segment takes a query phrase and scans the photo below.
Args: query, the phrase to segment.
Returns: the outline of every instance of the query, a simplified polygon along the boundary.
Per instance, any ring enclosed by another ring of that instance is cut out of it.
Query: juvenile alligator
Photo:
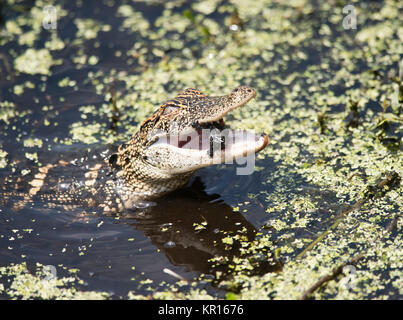
[[[255,135],[247,131],[231,130],[225,126],[223,118],[229,112],[244,105],[256,95],[255,89],[245,86],[240,86],[227,95],[221,96],[208,96],[195,89],[184,89],[173,99],[166,102],[155,112],[141,124],[140,128],[127,143],[121,145],[116,153],[90,167],[84,163],[80,168],[85,178],[84,182],[76,177],[78,174],[77,163],[72,163],[61,160],[56,164],[49,164],[40,168],[29,183],[29,193],[8,191],[8,196],[18,197],[27,200],[66,204],[81,204],[100,207],[105,211],[116,212],[137,207],[143,201],[152,200],[187,184],[194,172],[200,168],[230,161],[262,150],[268,143],[268,138],[265,134]],[[8,186],[3,186],[3,197],[7,197]],[[60,178],[52,178],[52,171]]]

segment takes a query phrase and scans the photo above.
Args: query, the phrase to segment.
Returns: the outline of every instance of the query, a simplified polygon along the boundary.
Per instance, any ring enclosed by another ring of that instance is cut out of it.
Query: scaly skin
[[[181,92],[173,99],[166,102],[153,114],[143,122],[139,129],[128,142],[120,146],[117,153],[111,155],[105,163],[99,163],[84,172],[84,183],[79,184],[74,179],[66,175],[66,181],[60,181],[44,188],[46,175],[57,166],[64,166],[66,171],[69,164],[59,161],[59,165],[48,165],[41,168],[30,183],[29,194],[18,194],[25,201],[38,199],[43,201],[70,204],[81,204],[100,207],[105,211],[117,212],[138,207],[140,202],[154,199],[186,185],[196,170],[200,168],[230,161],[262,150],[268,144],[268,137],[264,135],[256,135],[243,131],[233,131],[225,127],[223,117],[231,111],[244,105],[256,95],[255,90],[246,86],[240,86],[227,95],[221,96],[208,96],[196,89],[187,89]],[[217,133],[217,129],[224,130],[225,134]],[[14,192],[9,192],[8,196],[18,195]],[[3,193],[3,197],[7,197],[7,191]]]

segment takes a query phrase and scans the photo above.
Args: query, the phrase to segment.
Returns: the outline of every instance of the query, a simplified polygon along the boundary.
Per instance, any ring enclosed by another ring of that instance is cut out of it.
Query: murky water
[[[166,268],[189,280],[201,274],[210,274],[220,270],[226,272],[225,268],[214,268],[210,259],[217,255],[230,257],[237,254],[239,246],[233,245],[230,249],[221,241],[225,236],[240,234],[253,241],[264,216],[263,209],[254,203],[248,212],[251,221],[238,212],[234,212],[217,192],[224,192],[233,183],[248,183],[244,188],[251,191],[257,179],[230,178],[235,174],[232,170],[220,170],[220,183],[216,183],[217,174],[213,179],[215,170],[203,170],[192,179],[188,187],[157,200],[152,206],[132,212],[123,212],[109,217],[96,208],[88,208],[73,201],[70,206],[56,201],[24,201],[24,197],[31,188],[28,184],[19,186],[15,195],[7,195],[7,199],[1,208],[1,264],[7,265],[25,262],[32,273],[36,272],[36,263],[54,266],[58,276],[68,276],[71,269],[78,269],[78,277],[84,281],[79,287],[86,290],[97,290],[107,292],[113,297],[124,296],[130,289],[138,294],[147,294],[154,289],[177,281],[176,277],[163,272]],[[78,165],[69,169],[50,170],[48,181],[62,179],[67,182],[69,177],[86,171]],[[66,155],[70,155],[74,161],[87,152],[85,148],[73,150],[63,150],[46,155],[46,159],[66,159]],[[199,286],[219,294],[224,292],[201,281]],[[278,269],[275,265],[268,265],[258,272]],[[88,169],[95,160],[87,158],[83,162]],[[2,170],[1,178],[13,177],[12,173]],[[29,174],[24,177],[29,181],[33,178],[33,174]],[[8,185],[6,191],[12,191],[12,185]],[[41,192],[46,192],[46,185]],[[229,199],[237,198],[232,195]]]
[[[178,280],[163,270],[168,269],[189,280],[203,275],[197,286],[220,297],[226,292],[211,280],[217,271],[230,272],[229,264],[216,265],[209,260],[216,256],[228,257],[228,261],[240,253],[241,244],[272,233],[272,240],[287,245],[297,239],[313,239],[330,225],[335,214],[356,200],[352,195],[337,197],[338,189],[326,189],[302,170],[346,155],[341,146],[349,145],[353,137],[348,138],[330,153],[312,151],[310,137],[320,129],[319,118],[303,119],[304,112],[322,111],[310,98],[314,80],[318,88],[344,65],[330,55],[329,43],[322,39],[329,31],[321,26],[328,25],[314,9],[305,16],[300,8],[290,10],[300,10],[301,35],[305,32],[313,39],[313,43],[279,44],[269,58],[263,53],[256,54],[248,83],[260,88],[256,110],[272,112],[270,117],[245,112],[245,120],[240,113],[229,119],[259,130],[269,127],[273,156],[267,154],[256,159],[256,170],[251,176],[236,175],[235,166],[218,166],[200,170],[186,188],[157,200],[154,206],[111,216],[76,203],[69,206],[24,200],[31,187],[29,183],[38,172],[38,168],[61,161],[78,164],[67,169],[50,171],[54,182],[79,175],[101,160],[104,151],[115,148],[129,137],[138,123],[166,97],[165,91],[172,92],[182,85],[170,72],[178,74],[192,69],[192,65],[170,66],[170,55],[190,64],[210,51],[214,59],[219,59],[220,43],[208,42],[215,26],[210,22],[211,34],[198,21],[188,34],[173,35],[168,29],[166,37],[171,41],[168,47],[162,40],[156,45],[152,38],[162,29],[160,20],[169,4],[159,1],[129,3],[150,25],[148,34],[135,21],[132,28],[122,29],[123,8],[119,17],[113,13],[123,4],[111,1],[62,1],[62,7],[67,13],[58,21],[57,32],[65,44],[64,49],[53,51],[52,75],[18,73],[13,71],[15,51],[22,52],[21,47],[31,43],[20,35],[0,47],[0,102],[6,102],[0,111],[0,151],[6,152],[7,165],[0,166],[0,191],[9,195],[0,207],[0,267],[26,262],[29,270],[34,274],[38,264],[54,266],[58,277],[68,276],[77,268],[76,276],[84,281],[76,286],[81,289],[108,292],[115,298],[127,295],[128,291],[148,295]],[[0,32],[6,24],[28,16],[33,7],[30,1],[16,1],[19,3],[0,4]],[[158,82],[153,74],[143,83],[133,82],[135,98],[129,96],[132,88],[121,77],[142,74],[154,63],[160,67]],[[231,9],[226,11],[214,10],[206,15],[227,33]],[[260,261],[256,256],[252,275],[280,270],[281,262]],[[187,12],[192,5],[184,2],[173,10],[179,17],[198,20]],[[380,111],[380,105],[369,100],[361,111],[361,117]],[[308,71],[317,67],[321,58],[327,64],[322,78],[312,77]],[[144,98],[135,90],[147,93],[147,82],[152,82],[153,76],[158,88],[153,96]],[[239,80],[236,68],[216,77],[232,83]],[[344,100],[334,104],[327,114],[335,117],[345,110]],[[331,83],[332,97],[345,94],[344,83]],[[258,23],[251,18],[246,26],[236,23],[233,15],[231,24],[260,32]],[[290,83],[297,83],[305,94],[288,96]],[[113,92],[118,94],[119,120],[113,119]],[[43,33],[35,39],[38,48],[51,39],[51,33]],[[228,246],[223,240],[227,235],[245,237],[239,242]],[[289,229],[284,227],[298,220],[299,216],[306,217],[307,221]],[[99,23],[86,25],[80,30],[81,19],[96,19]],[[263,69],[272,61],[277,69],[273,73]],[[294,258],[302,248],[299,242],[297,251],[291,250],[288,258]],[[288,221],[279,227],[272,226],[286,215]],[[366,69],[368,65],[356,63],[355,72]],[[266,40],[263,34],[256,38],[256,47]],[[305,120],[298,132],[284,133],[289,128],[297,128]],[[243,75],[249,75],[248,67],[239,64]],[[301,207],[286,207],[301,198]],[[206,86],[210,81],[201,75],[199,82]],[[130,104],[130,99],[139,100],[141,108]],[[280,160],[296,154],[297,161]],[[391,70],[397,65],[391,61],[384,69]],[[291,104],[293,112],[280,113]],[[339,43],[353,47],[347,38]],[[235,62],[226,63],[223,68],[231,69]],[[296,164],[307,164],[299,171],[295,169]],[[204,51],[199,49],[201,40],[206,42]],[[181,28],[178,17],[170,20]],[[354,190],[356,197],[362,185],[358,184]],[[75,40],[77,30],[85,35]],[[290,151],[282,152],[284,145],[291,146]],[[277,128],[289,120],[288,128]],[[257,118],[255,126],[246,120]],[[125,53],[131,50],[133,55],[125,58]],[[234,35],[234,43],[243,43]],[[194,85],[199,84],[193,78],[189,82]],[[295,53],[297,47],[302,50],[300,55]],[[94,36],[84,34],[92,31],[96,32]],[[85,127],[92,132],[79,131]],[[400,210],[393,206],[392,213]],[[278,31],[268,30],[269,35]],[[373,10],[379,6],[373,2]],[[303,62],[297,59],[307,56]],[[338,163],[332,163],[337,170]]]

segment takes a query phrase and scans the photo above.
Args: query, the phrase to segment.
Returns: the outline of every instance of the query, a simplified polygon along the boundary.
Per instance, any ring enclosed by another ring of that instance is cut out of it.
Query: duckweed
[[[157,106],[185,87],[196,87],[209,94],[225,94],[241,83],[255,87],[258,95],[255,101],[233,112],[225,123],[235,127],[269,133],[270,143],[257,157],[256,186],[246,192],[237,185],[231,189],[233,209],[248,216],[256,202],[263,208],[265,221],[260,222],[262,235],[251,242],[237,235],[225,234],[221,241],[231,249],[234,243],[240,243],[243,254],[230,260],[218,255],[212,262],[229,267],[231,276],[227,277],[218,271],[213,275],[219,287],[228,288],[227,299],[297,299],[317,281],[338,266],[349,261],[359,253],[365,253],[362,260],[313,293],[314,299],[397,299],[402,289],[402,218],[396,215],[402,211],[403,194],[401,185],[395,185],[350,213],[300,260],[296,258],[310,243],[329,228],[343,209],[355,205],[386,171],[403,175],[402,138],[402,63],[403,24],[398,14],[403,8],[403,2],[386,0],[381,3],[363,3],[359,1],[318,2],[299,0],[291,3],[266,1],[225,1],[205,0],[189,5],[174,0],[165,4],[153,20],[133,4],[110,5],[110,13],[118,22],[116,26],[87,17],[66,17],[65,5],[60,5],[60,23],[73,23],[76,29],[75,38],[70,39],[57,29],[44,44],[40,41],[48,31],[40,29],[43,1],[37,1],[28,13],[5,21],[6,36],[0,43],[14,59],[14,71],[34,77],[27,83],[17,79],[9,91],[18,96],[28,95],[29,82],[45,89],[53,83],[58,84],[59,108],[70,108],[68,89],[75,86],[91,90],[100,98],[96,102],[74,101],[72,109],[78,114],[57,140],[62,144],[118,143],[126,140]],[[77,277],[61,278],[45,284],[40,278],[27,273],[25,264],[0,267],[0,275],[13,278],[11,285],[0,285],[0,290],[15,298],[107,298],[108,294],[76,290]],[[35,148],[45,143],[16,130],[17,126],[31,115],[18,103],[9,99],[0,101],[0,123],[7,126],[7,134],[16,133],[20,138],[26,159],[39,161]],[[157,291],[150,280],[142,283],[150,288],[150,296],[129,292],[128,299],[193,299],[218,298],[214,293],[198,289],[181,290],[181,283]],[[272,261],[271,250],[282,265],[281,271],[254,274],[261,253],[267,261]],[[347,4],[355,5],[358,16],[358,29],[344,29],[342,8]],[[117,132],[113,133],[108,125],[112,115],[110,101],[112,86],[117,90],[117,106],[120,113]],[[61,62],[71,63],[74,70],[82,70],[80,77],[52,75]],[[55,110],[46,110],[45,126],[55,123],[59,116]],[[0,169],[9,166],[7,149],[0,149]],[[236,11],[242,23],[232,28],[231,16]],[[397,232],[389,232],[388,227],[395,218]],[[205,225],[195,224],[195,232],[203,232]],[[201,276],[191,283],[195,286],[206,279]],[[74,54],[62,55],[69,46]],[[39,99],[41,107],[51,102]],[[114,36],[120,45],[113,43]]]

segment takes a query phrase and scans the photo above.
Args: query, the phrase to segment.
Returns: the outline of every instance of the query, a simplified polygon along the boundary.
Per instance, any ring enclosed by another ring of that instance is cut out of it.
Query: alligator
[[[60,160],[54,164],[48,164],[39,168],[37,172],[32,174],[27,193],[12,191],[4,183],[2,188],[3,204],[6,197],[21,198],[19,205],[29,200],[74,205],[81,204],[86,206],[102,208],[103,212],[120,212],[127,209],[134,209],[144,206],[151,201],[186,185],[197,170],[204,167],[232,161],[260,151],[267,146],[269,140],[266,134],[256,135],[244,130],[231,130],[224,122],[223,117],[233,110],[241,107],[256,96],[256,90],[247,86],[240,86],[223,96],[209,96],[196,89],[188,88],[178,93],[176,97],[163,103],[156,111],[141,124],[139,129],[129,141],[119,146],[116,152],[109,155],[91,167],[83,161],[79,164]],[[80,180],[77,166],[81,168],[81,175],[85,178]],[[58,179],[52,177],[52,171],[57,175]],[[18,183],[25,179],[20,177]],[[20,186],[20,191],[25,188]]]

